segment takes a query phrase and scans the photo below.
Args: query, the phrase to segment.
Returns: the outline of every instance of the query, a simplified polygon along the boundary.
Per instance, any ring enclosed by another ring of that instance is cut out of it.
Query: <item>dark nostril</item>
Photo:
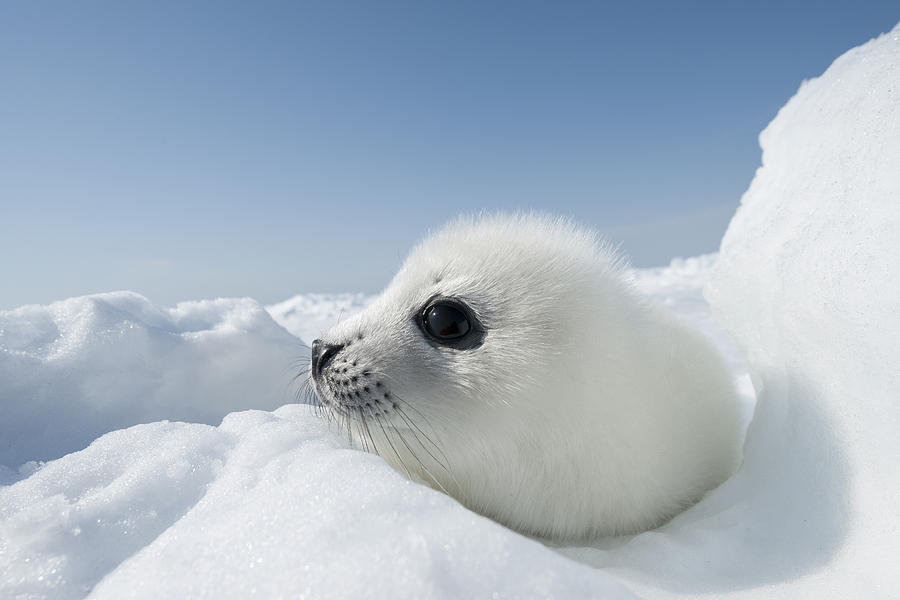
[[[343,345],[327,344],[317,339],[313,341],[311,351],[311,361],[313,374],[317,376],[321,374],[322,371],[333,358],[344,346]]]

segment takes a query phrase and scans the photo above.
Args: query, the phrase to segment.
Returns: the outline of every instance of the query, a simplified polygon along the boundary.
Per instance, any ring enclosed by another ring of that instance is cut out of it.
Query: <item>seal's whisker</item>
[[[441,488],[442,491],[449,494],[446,489],[429,470],[418,455],[412,448],[406,440],[401,431],[393,424],[389,423],[397,434],[399,438],[412,456],[418,463],[421,469],[432,481],[436,485]],[[446,470],[453,480],[455,484],[459,487],[459,483],[453,475],[451,471],[447,470],[446,466],[442,464],[440,465]],[[419,439],[417,438],[420,446],[424,447]],[[415,432],[412,432],[415,438],[416,436]]]
[[[459,482],[450,466],[449,461],[445,456],[443,460],[437,457],[422,440],[423,437],[442,454],[443,454],[433,440],[423,432],[417,433],[414,422],[412,423],[410,417],[404,413],[398,412],[402,420],[408,425],[412,425],[409,430],[416,442],[440,468],[446,472],[457,486],[459,486]],[[416,453],[417,460],[421,460]]]
[[[306,397],[306,391],[303,384],[295,391],[294,396],[294,400],[298,403],[304,403],[302,402]]]
[[[407,449],[409,453],[413,458],[418,463],[422,470],[427,472],[427,469],[418,456],[408,443],[400,430],[392,423],[388,422],[389,426],[393,428],[394,431]]]
[[[419,430],[429,443],[437,449],[439,453],[443,455],[445,462],[437,458],[422,441],[416,431],[418,429],[407,414],[402,411],[402,409],[398,409],[398,413],[405,422],[413,426],[409,430],[420,447],[425,450],[434,461],[446,472],[458,489],[463,489],[456,475],[450,466],[449,460],[438,445],[424,433]],[[416,453],[412,453],[421,464],[423,463]]]
[[[420,416],[433,431],[435,428],[424,413],[423,413],[412,404],[396,394],[396,392],[392,392],[392,397],[401,401]],[[396,380],[391,375],[381,372],[372,372],[372,374],[387,380]]]
[[[368,424],[366,423],[360,410],[356,409],[356,414],[352,415],[352,420],[356,427],[356,434],[358,441],[354,440],[354,446],[366,452],[370,452],[368,429]]]
[[[417,461],[424,472],[430,479],[440,490],[449,495],[451,495],[447,489],[444,486],[434,475],[427,467],[419,457],[413,452],[413,456]]]
[[[371,428],[367,425],[367,429],[369,437],[371,441],[376,454],[380,456],[384,456],[380,450],[378,449],[374,434],[371,432]],[[368,422],[368,419],[365,421]]]
[[[289,369],[300,369],[309,364],[310,360],[310,356],[301,356],[296,358],[289,363]],[[311,350],[309,347],[302,344],[307,350]]]
[[[308,371],[302,370],[295,375],[290,379],[290,383],[292,383],[305,376],[308,380],[309,379],[309,375]]]
[[[307,378],[301,385],[297,391],[295,396],[298,401],[306,400],[303,403],[313,406],[317,415],[320,414],[320,409],[324,403],[319,398],[312,388],[312,383],[308,375]]]
[[[360,421],[359,419],[358,428],[360,431],[361,437],[365,451],[370,453],[369,444],[369,440],[371,440],[372,446],[375,450],[376,455],[378,453],[376,444],[374,438],[373,438],[367,421],[361,407],[358,410]]]
[[[340,430],[346,429],[348,436],[348,441],[352,446],[352,432],[350,428],[350,424],[348,419],[348,415],[341,409],[338,409],[338,414],[340,418],[338,424]]]
[[[413,422],[409,415],[404,412],[399,406],[396,410],[398,415],[404,421],[419,444],[429,455],[437,463],[449,472],[449,470],[446,464],[432,453],[419,437],[419,433],[434,447],[440,452],[440,449],[432,439]]]
[[[408,479],[412,479],[412,476],[404,461],[400,454],[397,450],[391,438],[387,433],[382,422],[378,415],[375,416],[376,421],[379,425],[385,438],[392,449],[397,458],[406,474]]]
[[[364,422],[366,427],[366,431],[371,442],[375,454],[382,455],[378,448],[375,437],[371,430],[369,423],[369,419],[363,415]]]
[[[300,383],[297,390],[292,394],[298,401],[302,394],[300,392],[309,380],[309,375],[308,371],[304,369],[305,370],[298,370],[297,373],[285,382],[283,393],[287,394],[289,389],[293,388],[301,378],[306,377],[304,381]],[[297,368],[298,367],[293,367],[290,369]]]
[[[427,435],[409,415],[398,406],[397,410],[413,428],[421,434],[442,457],[445,461],[449,461],[448,457],[437,443],[432,440],[430,436]],[[427,425],[436,433],[434,426],[430,423],[424,415],[409,402],[395,394],[394,396],[408,407],[417,412],[425,420]],[[436,462],[442,462],[432,455]]]

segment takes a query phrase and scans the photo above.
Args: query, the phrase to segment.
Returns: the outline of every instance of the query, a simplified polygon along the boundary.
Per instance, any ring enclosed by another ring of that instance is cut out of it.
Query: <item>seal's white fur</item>
[[[660,525],[727,478],[739,460],[739,417],[732,381],[716,352],[705,339],[634,293],[615,254],[598,242],[595,234],[566,220],[531,215],[499,216],[458,219],[416,247],[385,291],[369,308],[335,327],[321,341],[344,345],[315,386],[320,400],[350,428],[354,439],[412,477],[451,494],[472,509],[520,531],[549,539],[568,540],[637,532]],[[488,331],[482,346],[460,351],[428,342],[414,320],[434,295],[458,297],[470,306]]]

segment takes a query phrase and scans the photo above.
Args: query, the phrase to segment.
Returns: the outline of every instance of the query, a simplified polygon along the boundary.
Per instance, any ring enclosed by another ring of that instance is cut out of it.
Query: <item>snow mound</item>
[[[488,597],[495,589],[512,596],[590,597],[595,596],[633,597],[621,584],[602,576],[463,508],[450,498],[404,479],[378,457],[347,449],[344,441],[303,405],[290,405],[271,413],[255,411],[230,414],[218,428],[195,424],[153,423],[107,434],[82,451],[49,463],[26,480],[0,491],[0,597],[59,598],[187,598],[309,597],[314,598],[435,598]]]
[[[760,136],[764,160],[723,240],[720,256],[707,291],[715,313],[745,348],[759,396],[756,415],[747,438],[744,467],[736,483],[754,481],[753,493],[745,500],[765,507],[773,526],[745,532],[769,552],[767,570],[793,580],[781,595],[824,598],[887,597],[900,594],[900,577],[895,564],[900,552],[898,499],[900,495],[900,403],[900,97],[900,25],[891,32],[840,57],[821,78],[807,82]]]
[[[340,293],[334,294],[308,293],[298,295],[276,304],[265,306],[267,310],[276,322],[309,345],[312,341],[344,319],[364,309],[375,297],[359,293]]]
[[[52,459],[83,448],[102,433],[139,423],[167,419],[216,424],[229,412],[249,408],[273,409],[291,400],[289,372],[294,364],[303,364],[308,356],[299,341],[276,324],[259,304],[247,298],[182,303],[171,309],[156,308],[146,298],[131,292],[114,292],[65,300],[46,306],[27,306],[11,311],[0,311],[0,461],[0,481],[18,478],[11,470],[26,462]]]
[[[717,259],[717,253],[712,253],[688,258],[679,257],[673,258],[668,266],[651,268],[631,269],[632,276],[639,287],[646,292],[653,293],[658,289],[669,290],[677,288],[692,290],[699,284],[705,284]]]

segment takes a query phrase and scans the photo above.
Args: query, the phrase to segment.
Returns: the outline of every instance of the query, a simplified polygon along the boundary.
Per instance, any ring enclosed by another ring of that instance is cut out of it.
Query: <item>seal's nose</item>
[[[313,341],[311,351],[311,361],[312,371],[314,376],[319,376],[325,367],[331,360],[344,346],[343,345],[327,344],[317,339]]]

